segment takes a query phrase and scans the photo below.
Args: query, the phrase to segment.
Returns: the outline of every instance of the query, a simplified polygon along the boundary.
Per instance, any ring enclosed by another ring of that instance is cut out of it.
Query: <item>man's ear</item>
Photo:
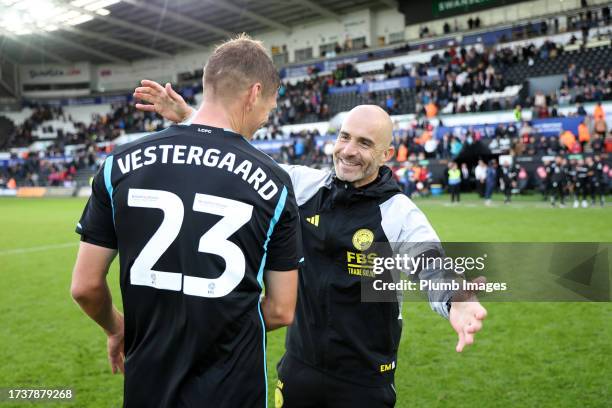
[[[386,162],[392,159],[395,155],[395,150],[394,146],[389,146],[389,148],[385,151],[384,156],[384,162]]]
[[[248,99],[249,106],[254,106],[262,95],[263,88],[261,83],[257,82],[258,83],[255,83],[249,88]]]

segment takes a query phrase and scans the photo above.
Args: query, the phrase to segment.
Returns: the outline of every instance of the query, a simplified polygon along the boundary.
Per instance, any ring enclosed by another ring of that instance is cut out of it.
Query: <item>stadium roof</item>
[[[236,33],[245,32],[252,34],[272,30],[291,31],[292,27],[323,18],[339,19],[342,14],[361,9],[397,7],[394,0],[122,0],[115,4],[106,5],[102,11],[86,11],[73,5],[83,3],[70,0],[48,0],[74,11],[83,12],[93,18],[75,25],[65,25],[51,31],[39,30],[28,34],[24,30],[21,35],[0,27],[0,56],[18,64],[53,63],[66,63],[78,61],[89,61],[95,63],[113,62],[120,63],[154,57],[168,57],[179,52],[202,50]],[[18,2],[27,0],[6,0],[7,4]]]

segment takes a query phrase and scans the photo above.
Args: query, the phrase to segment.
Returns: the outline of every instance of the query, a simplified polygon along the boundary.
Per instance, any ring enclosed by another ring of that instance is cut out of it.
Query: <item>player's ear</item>
[[[263,87],[262,87],[261,83],[257,82],[256,82],[249,88],[249,92],[248,101],[251,106],[255,105],[262,96]]]

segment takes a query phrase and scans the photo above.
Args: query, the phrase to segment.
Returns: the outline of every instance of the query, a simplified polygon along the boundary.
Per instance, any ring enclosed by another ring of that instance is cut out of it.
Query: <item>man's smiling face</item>
[[[393,125],[387,113],[379,107],[371,105],[362,105],[355,108],[350,112],[344,121],[333,150],[333,158],[336,175],[341,180],[352,183],[356,188],[365,185],[376,179],[380,167],[393,156],[394,149],[390,146],[392,129]]]

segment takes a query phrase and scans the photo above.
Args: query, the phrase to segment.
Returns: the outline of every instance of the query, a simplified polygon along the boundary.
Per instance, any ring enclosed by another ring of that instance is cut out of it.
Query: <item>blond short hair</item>
[[[271,59],[266,52],[262,42],[251,39],[248,35],[243,33],[217,46],[205,66],[203,78],[205,94],[210,93],[217,97],[230,97],[239,93],[258,82],[262,84],[262,92],[264,96],[271,96],[276,93],[280,84],[279,75]]]

